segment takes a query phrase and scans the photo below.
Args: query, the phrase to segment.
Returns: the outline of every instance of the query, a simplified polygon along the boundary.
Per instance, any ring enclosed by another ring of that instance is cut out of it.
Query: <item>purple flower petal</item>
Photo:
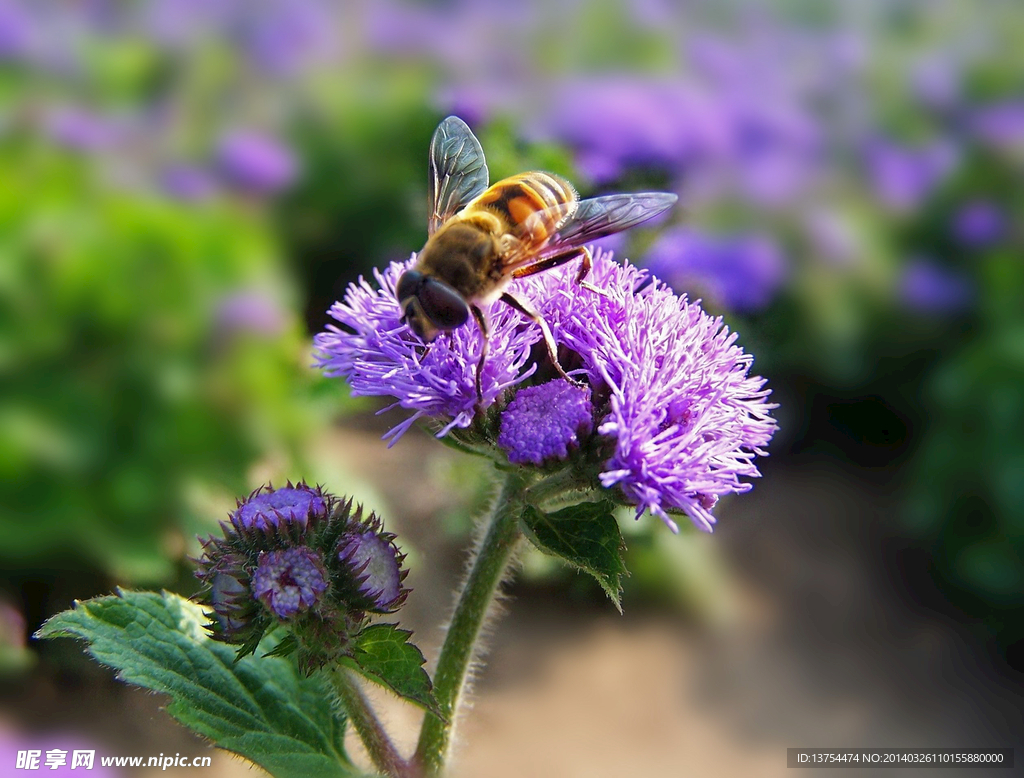
[[[317,363],[328,376],[346,377],[355,395],[396,397],[395,405],[414,411],[413,415],[387,433],[392,445],[420,416],[443,418],[447,429],[471,425],[477,403],[475,380],[477,363],[482,345],[482,334],[472,322],[440,337],[427,347],[400,320],[402,313],[394,291],[398,279],[414,260],[392,263],[384,272],[374,271],[379,288],[375,289],[363,278],[348,287],[344,300],[331,306],[330,315],[350,331],[330,325],[314,339]],[[503,303],[484,307],[490,322],[490,350],[481,375],[484,408],[492,404],[505,389],[525,379],[534,369],[527,367],[531,345],[542,337],[536,325],[525,326],[521,316]]]

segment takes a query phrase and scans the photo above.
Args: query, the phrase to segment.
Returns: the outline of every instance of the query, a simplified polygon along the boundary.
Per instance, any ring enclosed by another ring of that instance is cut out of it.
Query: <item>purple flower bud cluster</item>
[[[601,293],[576,285],[573,272],[551,271],[513,282],[509,291],[530,303],[546,319],[566,357],[560,357],[587,386],[578,389],[561,378],[550,382],[551,365],[535,361],[542,332],[507,305],[485,306],[491,329],[490,352],[481,376],[483,399],[478,407],[473,378],[482,338],[477,328],[469,324],[435,340],[427,350],[400,320],[401,312],[394,295],[395,281],[411,263],[394,263],[377,277],[380,289],[360,280],[330,312],[346,328],[333,327],[316,337],[317,361],[327,374],[347,377],[355,394],[395,397],[395,405],[415,411],[386,435],[393,443],[418,419],[428,417],[439,435],[456,434],[471,445],[487,447],[495,457],[525,467],[577,466],[594,476],[594,487],[642,511],[649,510],[677,530],[671,514],[686,513],[697,526],[709,530],[715,521],[710,511],[721,496],[750,490],[748,479],[760,475],[754,460],[762,455],[776,428],[764,379],[749,374],[753,358],[743,352],[728,327],[639,268],[614,262],[607,252],[597,251],[589,280]],[[487,429],[495,413],[499,418],[496,438]]]
[[[569,454],[570,447],[579,447],[580,437],[590,433],[593,425],[593,411],[589,389],[574,386],[559,378],[544,384],[523,387],[502,413],[498,444],[508,452],[510,461],[517,464],[530,463],[541,466],[546,460],[565,460]]]
[[[203,540],[204,554],[198,561],[197,577],[207,585],[199,598],[210,610],[209,630],[214,639],[240,646],[239,655],[252,653],[266,633],[278,627],[287,629],[301,665],[306,668],[318,667],[345,648],[348,638],[364,625],[369,613],[392,613],[400,607],[409,593],[402,585],[407,573],[402,566],[404,558],[394,543],[395,536],[382,530],[380,520],[372,513],[364,519],[361,508],[301,483],[277,489],[270,487],[255,490],[222,525],[223,537]]]

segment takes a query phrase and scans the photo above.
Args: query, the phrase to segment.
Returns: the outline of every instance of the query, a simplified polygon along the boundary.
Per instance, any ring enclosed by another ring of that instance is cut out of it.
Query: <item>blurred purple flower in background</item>
[[[598,184],[611,181],[621,176],[627,167],[648,165],[677,168],[692,154],[721,140],[724,127],[716,125],[717,116],[708,112],[699,97],[679,81],[648,79],[640,77],[618,76],[588,79],[575,79],[556,86],[545,117],[532,132],[538,136],[568,143],[575,151],[580,169]]]
[[[948,314],[962,312],[969,308],[974,296],[974,289],[970,279],[961,273],[941,266],[926,258],[914,258],[906,265],[901,276],[898,290],[900,299],[904,305],[917,312],[929,314]]]
[[[1024,100],[1009,100],[1003,102],[993,103],[975,109],[970,122],[973,132],[981,141],[1002,150],[1010,150],[1024,146]]]
[[[268,337],[274,337],[284,331],[288,320],[287,314],[279,302],[267,293],[256,290],[243,290],[229,296],[219,302],[216,313],[216,331],[225,335],[233,335],[239,333],[248,333]]]
[[[877,197],[886,206],[901,211],[911,211],[919,207],[954,170],[958,162],[958,152],[955,146],[947,142],[936,140],[924,145],[914,146],[901,144],[879,137],[869,142],[865,152],[868,175]]]
[[[965,245],[975,247],[983,247],[998,241],[1004,234],[1006,226],[1006,218],[1001,209],[990,201],[975,200],[966,204],[954,215],[953,226],[953,231],[958,240]]]
[[[11,60],[20,60],[28,58],[32,52],[35,44],[37,33],[37,27],[33,18],[20,3],[10,0],[0,0],[0,62]]]
[[[45,119],[45,131],[47,136],[56,143],[71,150],[85,152],[94,152],[112,148],[126,138],[126,125],[114,118],[80,106],[65,105],[56,107],[49,111]]]
[[[209,199],[217,192],[218,186],[215,177],[205,168],[198,165],[183,163],[179,163],[166,166],[160,176],[160,184],[162,190],[173,198],[185,202],[202,202]]]
[[[148,38],[161,45],[173,48],[182,48],[193,44],[202,38],[216,37],[231,21],[241,6],[248,5],[240,0],[150,0],[139,4],[136,10],[138,27]]]
[[[279,140],[253,130],[235,130],[223,136],[217,147],[215,154],[216,167],[229,184],[250,194],[259,195],[269,195],[284,189],[296,180],[299,170],[298,160],[293,152]]]
[[[786,263],[777,245],[767,236],[758,235],[736,236],[712,236],[693,229],[681,227],[665,231],[646,254],[644,264],[658,277],[677,290],[703,294],[717,304],[731,311],[743,313],[755,312],[768,306],[782,286],[787,273]]]
[[[325,63],[336,53],[342,18],[329,0],[303,0],[299,2],[282,0],[254,4],[239,11],[234,26],[240,50],[246,54],[259,71],[276,76],[290,76],[314,64]]]
[[[946,57],[934,55],[926,57],[914,65],[909,71],[910,90],[924,106],[936,110],[949,110],[957,106],[962,98],[962,89],[960,67],[948,53]]]

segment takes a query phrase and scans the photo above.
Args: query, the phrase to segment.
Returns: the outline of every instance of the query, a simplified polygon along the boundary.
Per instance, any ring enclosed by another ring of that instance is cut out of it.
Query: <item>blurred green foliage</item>
[[[264,456],[295,464],[312,426],[308,341],[290,309],[297,291],[282,269],[274,238],[254,214],[229,203],[198,209],[147,194],[97,186],[81,160],[23,140],[3,151],[4,186],[0,190],[0,519],[4,538],[0,555],[5,571],[46,567],[54,557],[73,558],[125,582],[166,582],[196,532],[206,531],[222,512],[208,513],[211,503],[231,506],[231,497],[249,491],[249,469]],[[244,291],[252,294],[265,324],[229,321],[231,301]]]

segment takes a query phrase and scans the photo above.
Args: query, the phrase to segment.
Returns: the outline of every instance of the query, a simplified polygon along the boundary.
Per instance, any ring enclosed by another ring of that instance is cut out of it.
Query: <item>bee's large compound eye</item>
[[[411,297],[417,296],[420,286],[423,284],[424,278],[423,274],[414,270],[407,270],[401,276],[396,286],[396,297],[400,303]]]
[[[455,329],[466,323],[470,314],[469,306],[465,299],[454,289],[445,283],[434,278],[427,278],[423,283],[417,295],[424,312],[433,324],[440,329],[447,330]],[[404,278],[399,281],[399,287]]]

